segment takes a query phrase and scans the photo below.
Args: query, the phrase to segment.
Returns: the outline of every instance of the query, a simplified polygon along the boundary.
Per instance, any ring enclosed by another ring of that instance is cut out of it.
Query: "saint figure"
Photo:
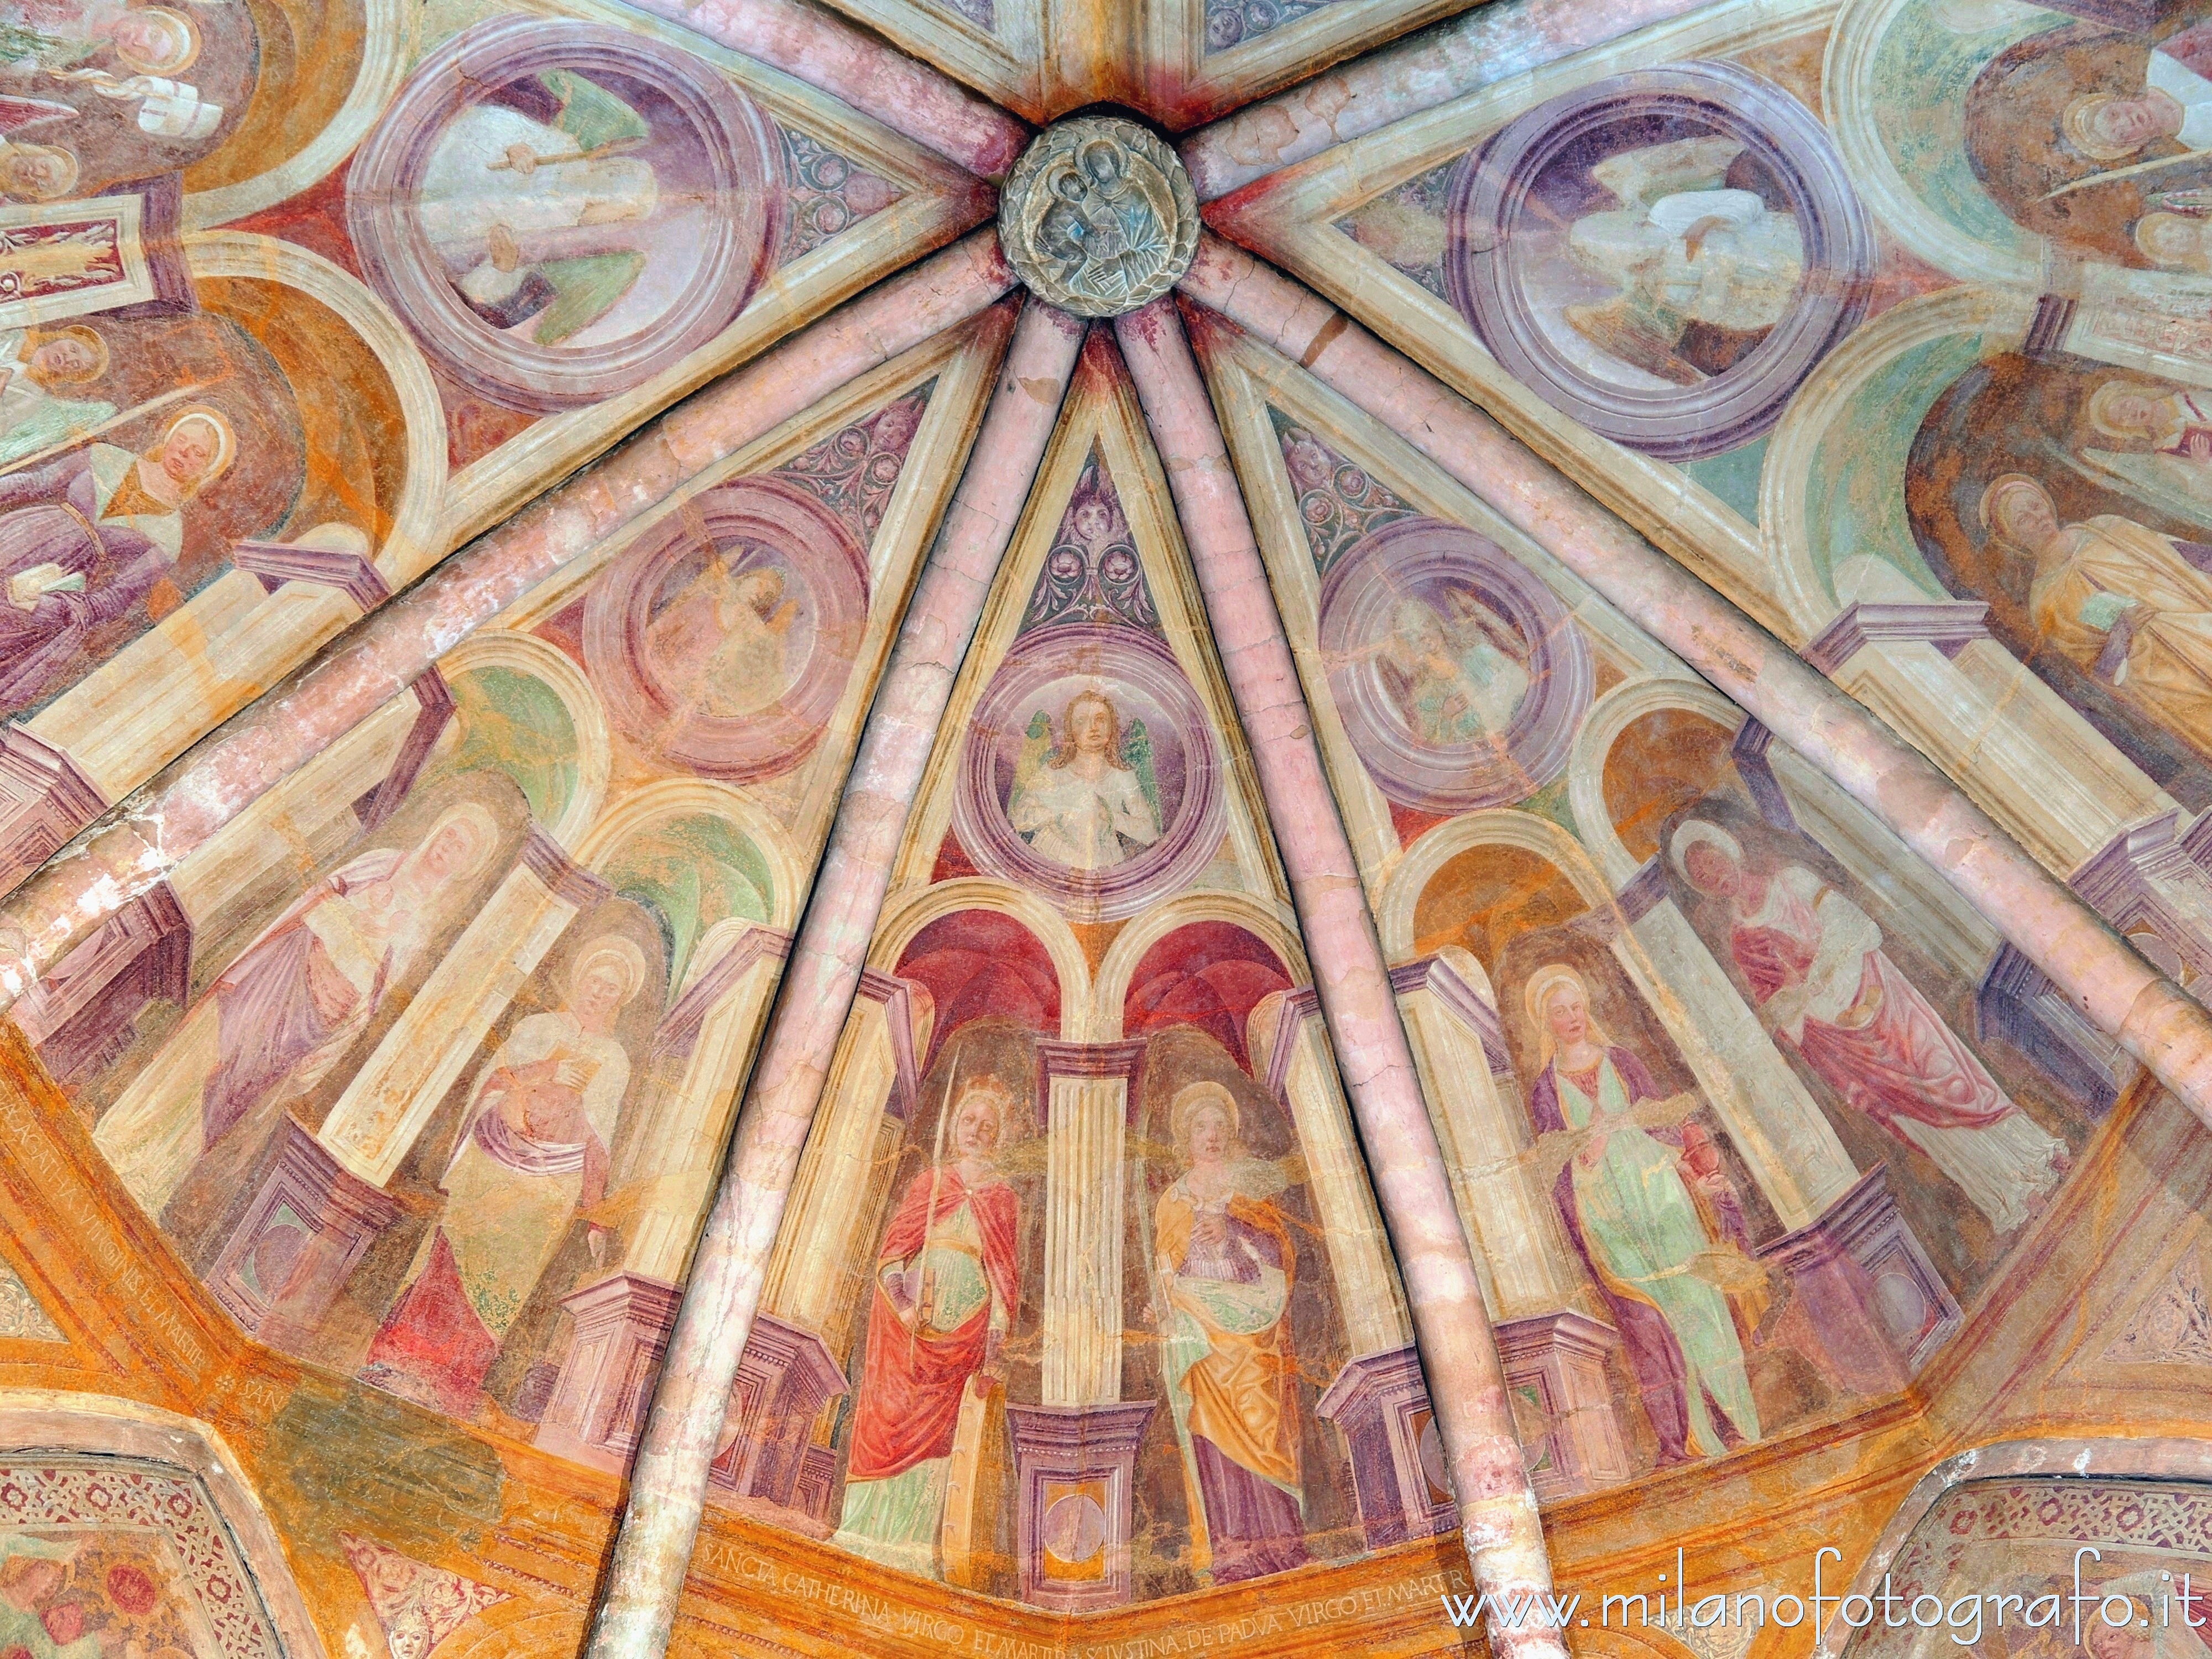
[[[1463,626],[1451,629],[1428,600],[1411,597],[1400,600],[1391,610],[1391,631],[1379,650],[1386,682],[1406,723],[1425,744],[1463,744],[1505,732],[1529,686],[1527,668],[1494,641],[1511,641],[1510,632],[1493,619],[1470,616]]]
[[[633,153],[649,144],[652,131],[641,116],[617,96],[574,71],[556,69],[498,88],[459,112],[441,136],[422,180],[416,209],[420,222],[464,302],[494,329],[510,331],[528,325],[527,337],[539,346],[561,346],[605,316],[638,282],[649,256],[645,227],[658,205],[658,181],[650,161]]]
[[[393,985],[406,975],[452,902],[489,860],[500,835],[490,811],[471,802],[444,813],[414,849],[380,848],[361,855],[325,877],[295,900],[227,969],[208,993],[218,1009],[217,1062],[204,1086],[201,1111],[203,1146],[210,1146],[266,1099],[296,1097],[311,1091],[355,1046]]]
[[[2079,459],[2101,482],[2137,498],[2160,513],[2212,523],[2212,395],[2158,387],[2121,380],[2099,384],[2086,403],[2085,413],[2089,428],[2101,443],[2080,447]]]
[[[173,569],[182,550],[184,507],[223,474],[234,457],[236,443],[228,419],[210,405],[190,404],[171,420],[157,443],[143,454],[97,441],[35,468],[0,478],[0,715],[20,713],[64,683],[93,629],[125,615]]]
[[[376,1334],[362,1372],[364,1381],[459,1417],[470,1417],[502,1340],[581,1213],[588,1215],[605,1197],[611,1148],[630,1074],[630,1058],[613,1030],[619,1012],[640,992],[648,975],[644,954],[632,940],[611,933],[583,949],[574,962],[562,1007],[520,1018],[474,1083],[465,1115],[464,1133],[440,1185],[447,1197],[443,1214],[420,1250],[410,1284]],[[605,1229],[592,1224],[588,1238],[595,1261],[604,1250]]]
[[[1965,138],[1972,169],[2009,216],[2027,228],[2107,262],[2136,266],[2153,262],[2139,242],[2139,221],[2212,181],[2212,27],[2202,25],[2172,31],[2158,40],[2076,22],[2039,33],[2010,46],[1980,73],[1967,96]]]
[[[1102,691],[1083,691],[1070,700],[1062,714],[1062,741],[1051,744],[1049,720],[1041,712],[1032,720],[1008,803],[1009,820],[1041,856],[1082,872],[1116,866],[1159,839],[1162,832],[1157,785],[1152,776],[1149,740],[1141,738],[1141,725],[1133,726],[1125,743],[1115,708]]]
[[[105,340],[94,328],[79,324],[52,331],[18,329],[0,331],[0,467],[9,466],[61,445],[112,418],[117,411],[112,402],[68,398],[62,391],[94,383],[107,373],[111,358]]]
[[[1180,1090],[1170,1105],[1170,1126],[1182,1173],[1160,1195],[1154,1213],[1155,1316],[1158,1322],[1162,1363],[1190,1502],[1193,1567],[1218,1584],[1289,1570],[1306,1563],[1296,1382],[1297,1358],[1289,1322],[1297,1262],[1290,1224],[1275,1200],[1287,1183],[1279,1164],[1250,1158],[1238,1140],[1239,1113],[1233,1096],[1220,1084],[1201,1081]]]
[[[1717,1160],[1699,1159],[1686,1139],[1688,1101],[1665,1101],[1644,1061],[1632,1049],[1613,1043],[1590,1017],[1587,986],[1571,966],[1553,963],[1530,976],[1522,1000],[1539,1042],[1541,1068],[1528,1097],[1532,1121],[1539,1136],[1571,1135],[1572,1150],[1553,1183],[1553,1195],[1570,1237],[1607,1302],[1657,1443],[1660,1466],[1721,1454],[1729,1444],[1759,1440],[1761,1429],[1741,1346],[1765,1304],[1763,1281],[1741,1250],[1741,1213]],[[1639,1115],[1644,1101],[1662,1109]]]
[[[2163,535],[2121,515],[2101,514],[2074,525],[2062,525],[2049,495],[2035,479],[2009,472],[1993,480],[1980,499],[1980,520],[1995,540],[2033,562],[2028,607],[2041,640],[2114,690],[2154,722],[2212,756],[2212,547]]]
[[[1579,217],[1568,233],[1568,250],[1577,265],[1617,290],[1608,300],[1566,307],[1567,323],[1600,349],[1668,383],[1689,386],[1725,371],[1758,343],[1794,307],[1804,273],[1803,235],[1793,214],[1771,210],[1759,194],[1724,182],[1744,146],[1731,138],[1692,138],[1621,152],[1591,167],[1591,179],[1611,191],[1620,206]]]
[[[1897,1138],[1923,1152],[2002,1234],[2018,1227],[2062,1176],[2069,1159],[2065,1146],[2006,1097],[1984,1066],[1887,956],[1880,927],[1847,896],[1814,872],[1797,864],[1755,872],[1733,835],[1709,822],[1692,817],[1676,830],[1670,847],[1675,867],[1692,890],[1726,901],[1730,918],[1729,951],[1751,990],[1762,1024],[1846,1101]]]
[[[997,1355],[1018,1302],[1018,1203],[994,1161],[1018,1106],[1006,1085],[988,1075],[965,1083],[941,1126],[938,1156],[910,1181],[885,1231],[877,1261],[841,1521],[832,1542],[887,1565],[922,1577],[939,1577],[938,1543],[963,1397],[978,1375],[996,1376]]]

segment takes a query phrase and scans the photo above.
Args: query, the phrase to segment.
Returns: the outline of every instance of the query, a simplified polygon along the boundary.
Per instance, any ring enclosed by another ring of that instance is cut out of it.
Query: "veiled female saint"
[[[1923,1152],[2002,1234],[2023,1224],[2036,1203],[2058,1182],[2069,1160],[2066,1147],[2006,1097],[1984,1067],[1888,957],[1878,924],[1832,884],[1802,865],[1755,871],[1735,836],[1712,823],[1692,817],[1676,829],[1670,848],[1675,867],[1693,890],[1726,901],[1730,918],[1729,950],[1751,989],[1762,1023],[1844,1099],[1895,1137]]]
[[[1532,1121],[1539,1136],[1571,1135],[1573,1149],[1554,1182],[1554,1198],[1569,1233],[1608,1304],[1654,1432],[1661,1466],[1722,1453],[1730,1443],[1760,1439],[1761,1427],[1745,1364],[1742,1341],[1765,1304],[1764,1284],[1739,1249],[1741,1219],[1728,1224],[1735,1200],[1723,1175],[1700,1176],[1686,1159],[1683,1121],[1689,1103],[1663,1099],[1647,1066],[1632,1049],[1611,1042],[1589,1014],[1588,988],[1574,968],[1554,963],[1531,975],[1523,1004],[1539,1039],[1541,1068],[1529,1097]],[[1647,1101],[1661,1109],[1649,1123],[1637,1109]]]
[[[610,1156],[631,1072],[630,1056],[613,1031],[619,1012],[642,988],[648,973],[642,951],[627,938],[611,933],[585,948],[574,962],[562,1007],[520,1019],[478,1077],[471,1094],[464,1134],[441,1183],[447,1198],[444,1212],[421,1249],[407,1289],[377,1333],[361,1375],[374,1384],[460,1417],[470,1416],[501,1343],[580,1212],[588,1214],[605,1197]],[[605,1229],[593,1224],[588,1237],[595,1259],[604,1249]]]
[[[638,154],[653,137],[646,120],[620,98],[574,70],[554,70],[498,88],[459,112],[440,137],[419,188],[418,219],[461,299],[495,330],[529,329],[527,337],[541,347],[562,345],[605,316],[639,281],[650,255],[643,226],[659,206],[659,184],[653,165]]]
[[[1085,691],[1072,698],[1064,709],[1060,743],[1051,744],[1049,723],[1042,714],[1032,722],[1007,805],[1009,821],[1039,855],[1073,869],[1091,872],[1120,864],[1159,839],[1162,830],[1156,784],[1152,781],[1149,742],[1138,748],[1134,728],[1125,744],[1117,710],[1103,692]]]
[[[1618,290],[1612,299],[1566,307],[1568,324],[1601,349],[1670,384],[1691,386],[1725,371],[1758,343],[1795,307],[1804,273],[1804,237],[1793,215],[1775,211],[1753,191],[1728,186],[1725,178],[1744,146],[1731,138],[1692,138],[1623,152],[1591,167],[1591,179],[1612,192],[1620,206],[1583,216],[1570,229],[1567,246],[1577,265]]]
[[[98,441],[37,468],[0,478],[0,715],[24,710],[64,682],[94,628],[124,616],[173,569],[182,550],[185,507],[220,477],[234,459],[237,443],[228,418],[211,406],[192,404],[172,418],[158,443],[143,454]]]
[[[942,1127],[938,1156],[910,1181],[886,1231],[878,1257],[841,1522],[834,1544],[918,1577],[939,1577],[938,1543],[963,1397],[978,1374],[991,1374],[1019,1297],[1018,1209],[1016,1195],[994,1161],[1018,1106],[1006,1085],[988,1075],[965,1083]]]
[[[1507,631],[1493,619],[1470,618],[1452,629],[1425,599],[1407,598],[1392,607],[1390,632],[1379,650],[1387,684],[1407,724],[1422,742],[1434,745],[1462,744],[1506,731],[1531,682],[1527,668],[1492,640],[1507,637]]]
[[[1162,1362],[1191,1506],[1193,1565],[1218,1584],[1286,1571],[1307,1561],[1296,1393],[1297,1358],[1289,1322],[1297,1261],[1290,1224],[1275,1200],[1287,1183],[1279,1164],[1250,1158],[1240,1144],[1236,1100],[1222,1085],[1201,1081],[1178,1091],[1169,1114],[1182,1175],[1162,1193],[1153,1215],[1154,1267]]]
[[[1980,518],[1995,540],[2033,562],[2028,606],[2041,639],[2161,726],[2206,755],[2212,755],[2212,548],[2177,540],[2115,514],[2063,526],[2044,486],[2025,474],[2007,473],[1990,483],[1980,501]]]
[[[351,860],[303,893],[219,978],[208,994],[219,1012],[218,1060],[202,1094],[202,1134],[210,1146],[265,1099],[295,1097],[310,1091],[356,1044],[393,985],[408,973],[455,895],[481,871],[498,842],[498,826],[489,809],[471,802],[444,813],[414,849],[380,848]]]

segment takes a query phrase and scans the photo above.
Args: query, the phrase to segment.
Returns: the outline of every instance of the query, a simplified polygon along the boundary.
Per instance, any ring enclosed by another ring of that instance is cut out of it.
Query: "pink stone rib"
[[[794,1176],[860,975],[904,832],[957,672],[1048,442],[1085,331],[1079,321],[1033,300],[1024,313],[967,468],[908,611],[864,733],[743,1109],[728,1167],[697,1250],[631,1479],[631,1491],[586,1659],[659,1659],[669,1638],[732,1390]]]
[[[984,179],[1001,181],[1032,136],[1025,125],[933,68],[812,7],[782,0],[635,0],[640,8],[783,71],[842,100]]]
[[[1178,146],[1200,201],[1211,201],[1303,159],[1481,88],[1494,85],[1572,54],[1691,11],[1706,0],[1511,0],[1486,6],[1242,109],[1186,137]]]
[[[1452,1474],[1465,1542],[1479,1589],[1516,1599],[1552,1588],[1547,1553],[1468,1243],[1461,1225],[1344,825],[1323,771],[1305,702],[1236,477],[1171,299],[1119,319],[1116,332],[1168,477],[1235,704],[1249,739],[1273,830],[1286,869],[1322,1005],[1407,1292],[1422,1365]],[[1506,1659],[1565,1655],[1559,1632],[1540,1628],[1506,1629],[1493,1617],[1488,1632],[1493,1651]]]
[[[305,672],[239,715],[125,805],[119,818],[62,854],[13,895],[0,918],[0,1012],[98,923],[155,884],[252,802],[403,690],[448,650],[538,582],[607,537],[711,462],[732,453],[865,371],[981,313],[1014,284],[992,230],[983,229],[866,294],[693,398],[440,568],[436,573],[357,624]]]
[[[2114,1037],[2208,1123],[2212,1123],[2212,1015],[2146,963],[2078,898],[2033,860],[1925,757],[1749,618],[1596,503],[1480,411],[1320,300],[1228,242],[1206,234],[1182,290],[1305,368],[1467,485],[1863,805],[1939,872],[2103,1030]]]

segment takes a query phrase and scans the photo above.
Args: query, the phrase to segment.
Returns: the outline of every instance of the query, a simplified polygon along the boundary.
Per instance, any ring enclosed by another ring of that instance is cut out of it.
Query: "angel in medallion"
[[[1693,386],[1724,372],[1749,353],[1794,307],[1804,273],[1804,238],[1794,216],[1771,210],[1761,195],[1726,183],[1745,146],[1735,139],[1704,137],[1643,147],[1611,156],[1592,167],[1589,173],[1620,205],[1577,218],[1569,232],[1568,248],[1577,266],[1617,289],[1609,299],[1566,306],[1565,319],[1576,331],[1607,355],[1675,386]]]
[[[1130,722],[1125,735],[1118,710],[1103,691],[1085,690],[1068,701],[1060,720],[1061,739],[1054,744],[1051,719],[1039,709],[1027,728],[1007,808],[1010,822],[1038,854],[1077,870],[1091,871],[1121,864],[1161,837],[1163,815],[1150,738],[1140,720]]]

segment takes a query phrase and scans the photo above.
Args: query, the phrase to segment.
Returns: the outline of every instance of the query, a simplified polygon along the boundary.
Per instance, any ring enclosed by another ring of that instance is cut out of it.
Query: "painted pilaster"
[[[1455,1488],[1462,1529],[1478,1586],[1495,1597],[1549,1590],[1549,1560],[1470,1250],[1459,1221],[1345,828],[1323,774],[1312,723],[1235,477],[1172,299],[1117,319],[1116,332],[1170,483],[1233,700],[1244,728],[1316,974],[1322,1006],[1407,1288],[1416,1339]],[[1565,1654],[1558,1632],[1506,1626],[1494,1618],[1488,1629],[1493,1652],[1510,1659]]]
[[[1042,1402],[1051,1407],[1087,1406],[1120,1401],[1123,1294],[1122,1278],[1126,1180],[1124,1142],[1133,1082],[1144,1055],[1141,1042],[1081,1044],[1048,1040],[1039,1043],[1048,1134],[1046,1243]]]
[[[866,726],[751,1085],[720,1194],[702,1236],[632,1478],[630,1493],[586,1650],[586,1659],[648,1659],[665,1650],[734,1382],[798,1164],[860,979],[907,822],[959,666],[1050,434],[1085,331],[1076,320],[1035,302],[1025,307],[964,474],[911,604]],[[877,320],[904,330],[908,293]],[[1005,271],[992,242],[992,270]]]

